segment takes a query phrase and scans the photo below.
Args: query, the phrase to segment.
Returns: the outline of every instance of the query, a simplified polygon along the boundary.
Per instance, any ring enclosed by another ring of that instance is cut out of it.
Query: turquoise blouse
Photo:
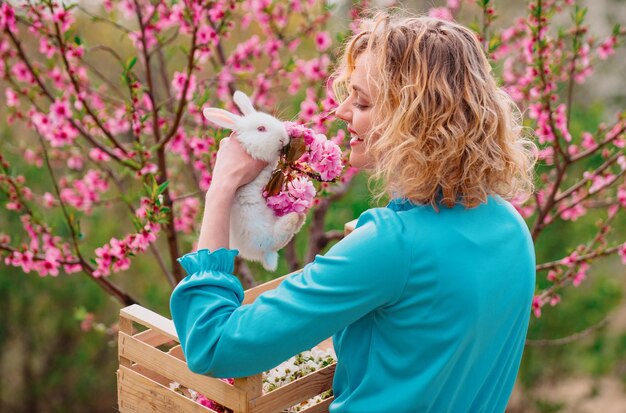
[[[533,243],[525,222],[510,203],[497,196],[490,196],[487,202],[470,210],[460,205],[435,211],[430,205],[417,205],[398,199],[391,201],[387,207],[370,209],[361,215],[354,231],[297,273],[290,276],[277,288],[260,295],[251,305],[241,305],[244,294],[241,284],[232,273],[237,250],[200,250],[178,259],[189,275],[174,289],[170,303],[172,315],[190,370],[220,378],[246,376],[269,370],[299,352],[309,349],[332,335],[338,361],[333,384],[335,399],[329,408],[331,413],[406,412],[504,412],[519,368],[528,326],[535,283],[535,260]]]

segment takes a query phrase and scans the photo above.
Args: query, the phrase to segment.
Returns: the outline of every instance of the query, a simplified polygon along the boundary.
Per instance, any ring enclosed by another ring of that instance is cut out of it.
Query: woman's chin
[[[369,160],[365,157],[360,154],[354,154],[354,152],[352,152],[349,158],[349,160],[350,166],[361,169],[366,169],[364,170],[370,169],[371,166]]]

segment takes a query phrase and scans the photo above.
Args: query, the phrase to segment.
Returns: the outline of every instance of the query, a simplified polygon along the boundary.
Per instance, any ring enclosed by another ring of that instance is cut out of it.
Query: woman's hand
[[[221,188],[225,187],[235,191],[240,187],[250,182],[255,179],[267,164],[266,162],[254,159],[243,148],[233,132],[230,137],[221,140],[213,172],[212,181],[211,186],[215,185]]]
[[[233,133],[230,137],[222,139],[213,170],[212,182],[205,196],[205,206],[197,249],[202,249],[206,248],[212,251],[221,248],[229,248],[229,237],[230,215],[232,205],[236,191],[239,187],[254,180],[268,163],[253,159],[243,148]]]

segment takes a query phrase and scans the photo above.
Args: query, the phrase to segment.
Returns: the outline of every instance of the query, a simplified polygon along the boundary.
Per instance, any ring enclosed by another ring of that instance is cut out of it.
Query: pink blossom
[[[320,32],[318,32],[315,37],[315,41],[316,47],[318,51],[323,52],[327,50],[330,46],[332,42],[331,38],[328,32],[324,31]]]
[[[626,265],[626,243],[625,243],[621,245],[618,250],[618,255],[622,256],[621,257],[621,260],[624,265]]]
[[[617,38],[614,36],[610,36],[601,43],[597,51],[600,59],[606,60],[610,56],[615,53],[614,47],[617,42]]]
[[[550,270],[547,275],[547,280],[553,282],[557,280],[557,275],[556,271],[552,270]]]
[[[203,139],[196,137],[192,137],[189,142],[189,146],[193,151],[193,155],[198,158],[208,153],[209,153],[211,146],[215,144],[214,139],[210,137]]]
[[[21,252],[17,251],[13,251],[6,257],[4,261],[6,265],[10,265],[16,267],[20,267],[24,273],[29,273],[33,269],[34,259],[33,261],[34,254],[30,251]]]
[[[24,152],[24,160],[31,165],[34,165],[38,167],[42,167],[43,163],[43,160],[41,156],[30,149],[26,149]]]
[[[98,148],[92,148],[89,153],[89,156],[93,161],[98,162],[106,162],[110,160],[111,158],[107,153]]]
[[[604,175],[595,175],[591,178],[592,180],[592,185],[589,189],[589,194],[594,193],[602,189],[611,184],[614,179],[615,179],[615,175],[611,174]]]
[[[541,308],[544,304],[540,298],[540,296],[534,296],[532,302],[532,307],[535,317],[540,318],[541,316]]]
[[[62,9],[55,12],[53,16],[53,22],[60,24],[61,32],[66,32],[75,21],[73,17],[70,12]]]
[[[291,207],[291,200],[288,194],[284,192],[281,192],[276,195],[267,197],[266,202],[268,206],[276,213],[276,215],[280,216],[284,215],[288,213]]]
[[[80,327],[83,332],[87,332],[91,330],[93,326],[94,318],[94,314],[92,313],[86,313],[84,319],[80,322]]]
[[[187,74],[180,72],[175,72],[172,82],[172,86],[176,95],[176,99],[181,99],[184,88],[187,81]],[[196,88],[196,80],[195,75],[192,74],[189,79],[189,83],[185,97],[186,101],[191,99]]]
[[[49,192],[45,192],[43,196],[43,206],[47,208],[50,208],[54,206],[56,202],[56,200],[54,196],[50,193]]]
[[[582,140],[581,144],[583,148],[588,149],[590,149],[596,147],[597,145],[592,135],[588,132],[583,132],[582,135]]]
[[[79,155],[73,155],[68,158],[67,163],[68,168],[75,170],[81,170],[83,167],[83,158]]]
[[[549,303],[550,303],[551,306],[555,306],[557,304],[561,301],[561,297],[557,294],[554,294],[550,299]]]
[[[567,142],[571,142],[572,137],[569,132],[567,125],[567,121],[566,104],[560,104],[556,109],[554,113],[555,115],[555,124],[556,128],[560,131],[564,138]]]
[[[174,218],[174,225],[176,230],[187,234],[192,232],[193,230],[195,219],[199,210],[199,206],[200,202],[197,198],[184,198],[179,204],[178,212]]]
[[[343,168],[342,160],[341,158],[342,152],[338,145],[326,139],[325,135],[319,134],[315,136],[315,141],[310,145],[311,149],[310,157],[309,161],[313,169],[321,175],[321,179],[325,181],[329,181],[334,179],[339,176]]]
[[[316,81],[321,81],[325,79],[328,75],[327,71],[330,63],[329,57],[325,54],[317,58],[313,59],[309,61],[297,60],[296,64],[297,64],[298,69],[301,73],[307,80]]]
[[[210,42],[211,44],[215,45],[219,43],[219,37],[216,31],[211,27],[207,25],[203,25],[198,29],[197,34],[198,44],[206,44]]]
[[[156,164],[151,163],[147,163],[138,173],[139,176],[142,176],[150,174],[155,174],[158,170],[158,168]]]
[[[50,43],[46,37],[41,37],[39,40],[39,51],[49,59],[53,57],[56,51],[55,47],[52,45]]]
[[[455,10],[459,8],[460,6],[460,0],[447,0],[447,8],[451,10]]]
[[[12,73],[17,80],[23,82],[31,84],[35,84],[35,79],[32,74],[28,68],[24,63],[20,61],[12,65]]]
[[[16,25],[15,12],[12,7],[8,2],[2,2],[2,4],[0,7],[0,31],[7,29],[11,32],[16,32],[17,30]]]
[[[621,186],[620,188],[619,186],[617,193],[617,197],[618,201],[622,207],[626,208],[626,188],[625,186]]]
[[[66,145],[72,144],[78,135],[78,130],[68,123],[65,123],[60,126],[51,130],[49,133],[45,134],[45,136],[50,142],[52,147],[62,147]]]
[[[438,8],[431,8],[428,13],[428,16],[443,20],[451,21],[453,20],[453,16],[450,10],[446,7],[442,7]]]
[[[300,107],[300,119],[304,122],[309,121],[315,114],[318,110],[318,106],[315,100],[308,98],[301,102]]]
[[[200,189],[204,191],[208,190],[211,184],[212,180],[212,176],[207,170],[201,172],[200,183],[199,181]]]
[[[561,219],[568,221],[575,221],[579,218],[587,213],[587,211],[581,204],[577,204],[570,208],[560,211],[561,213]]]
[[[578,260],[579,255],[577,251],[573,251],[570,255],[562,259],[561,262],[564,265],[570,266]]]
[[[6,103],[7,107],[16,107],[19,105],[19,101],[18,94],[12,89],[8,87],[7,87],[5,91]]]
[[[109,186],[108,183],[104,177],[103,173],[93,170],[89,170],[82,179],[78,179],[70,183],[66,183],[60,194],[62,200],[72,206],[89,214],[92,212],[93,203],[100,201],[100,195],[108,190]]]
[[[71,117],[72,113],[69,101],[56,99],[53,104],[50,105],[50,117],[55,120],[59,121]]]
[[[586,278],[586,274],[589,268],[589,265],[585,262],[581,262],[578,270],[576,273],[573,278],[573,285],[576,286],[580,285],[581,282]]]
[[[288,122],[283,122],[285,126],[287,132],[290,138],[298,138],[302,137],[305,141],[305,145],[309,146],[315,139],[315,135],[314,131],[301,124],[296,123],[287,121]]]

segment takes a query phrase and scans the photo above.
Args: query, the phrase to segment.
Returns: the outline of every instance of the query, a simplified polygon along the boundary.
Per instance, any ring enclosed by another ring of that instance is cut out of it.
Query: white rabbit
[[[276,216],[272,209],[268,207],[262,193],[276,167],[282,148],[289,143],[289,137],[282,122],[268,114],[256,111],[248,97],[242,91],[236,91],[232,97],[244,116],[239,116],[218,108],[205,108],[202,113],[208,120],[219,126],[235,131],[238,140],[251,157],[269,163],[255,179],[237,190],[231,211],[230,230],[230,248],[238,249],[243,258],[261,262],[264,268],[271,271],[276,270],[278,261],[278,250],[284,247],[301,228],[306,215],[293,212],[280,217]]]

